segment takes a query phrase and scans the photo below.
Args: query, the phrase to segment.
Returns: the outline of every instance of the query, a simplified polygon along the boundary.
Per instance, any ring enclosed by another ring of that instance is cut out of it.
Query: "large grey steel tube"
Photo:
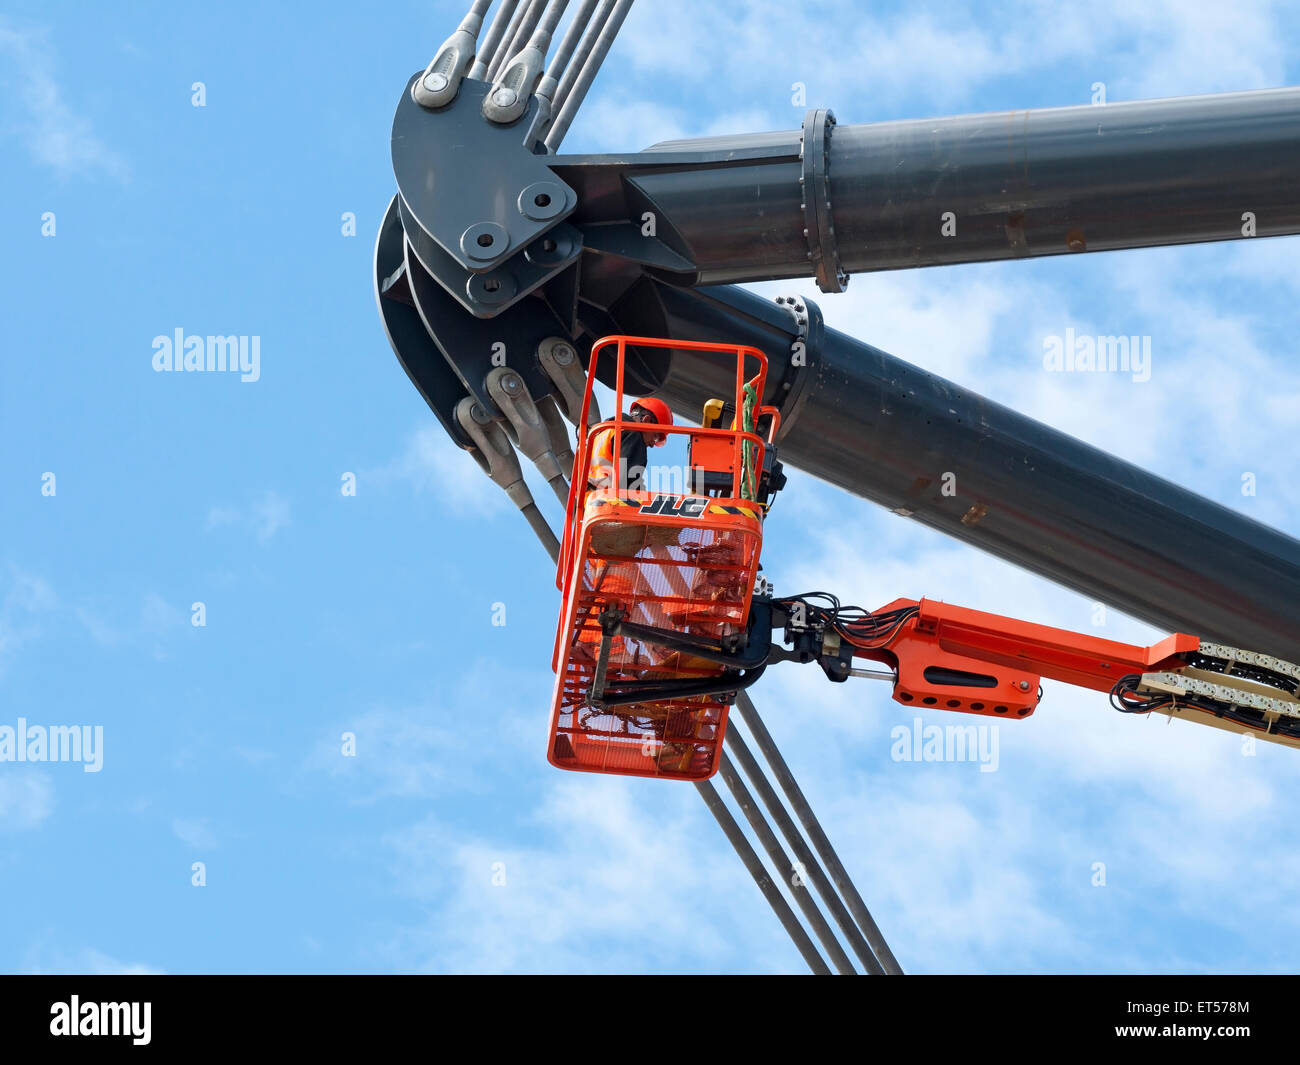
[[[822,183],[828,204],[821,241],[848,273],[1241,238],[1250,223],[1258,236],[1300,233],[1300,88],[832,127]],[[800,157],[801,131],[670,142],[624,160],[630,178],[687,247],[702,285],[812,275],[805,199],[812,165]]]
[[[1154,624],[1300,661],[1300,542],[1181,487],[833,330],[828,331],[806,402],[786,439],[785,456],[796,466]],[[953,497],[941,493],[943,474],[955,473]]]
[[[811,323],[806,368],[797,374],[789,364],[794,319],[754,293],[734,288],[685,290],[659,284],[652,299],[647,291],[610,309],[626,332],[752,344],[767,352],[772,364],[770,398],[786,407],[780,453],[784,462],[1167,630],[1180,631],[1300,661],[1300,541],[837,331],[820,328],[815,307],[807,308]],[[628,386],[652,389],[685,417],[697,419],[704,397],[726,394],[726,372],[697,357],[646,358]],[[941,589],[899,589],[899,594],[943,594]],[[956,492],[944,495],[945,473]],[[783,374],[794,387],[782,394]]]

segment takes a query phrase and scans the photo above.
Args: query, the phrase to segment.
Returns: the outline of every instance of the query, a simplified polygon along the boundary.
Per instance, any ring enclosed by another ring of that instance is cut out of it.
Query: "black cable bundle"
[[[1249,711],[1218,701],[1192,695],[1175,696],[1167,693],[1144,694],[1136,691],[1142,676],[1131,674],[1120,679],[1110,693],[1112,707],[1123,713],[1138,714],[1182,706],[1199,710],[1257,731],[1269,731],[1276,735],[1300,738],[1300,721],[1282,716],[1269,728],[1267,720],[1258,711]]]
[[[920,613],[917,605],[874,614],[858,606],[843,606],[833,593],[816,591],[772,601],[789,613],[795,604],[802,603],[806,609],[805,623],[811,627],[830,627],[855,646],[868,648],[886,646],[907,621]],[[824,601],[828,606],[818,606],[812,600]]]

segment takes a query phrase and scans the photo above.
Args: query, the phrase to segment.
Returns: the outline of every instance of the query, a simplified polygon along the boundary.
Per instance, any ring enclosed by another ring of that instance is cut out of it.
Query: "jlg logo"
[[[668,516],[678,516],[690,518],[697,517],[703,514],[708,504],[707,499],[695,497],[684,497],[679,504],[674,504],[674,497],[670,495],[656,495],[653,501],[639,508],[639,512],[645,514],[658,514]]]

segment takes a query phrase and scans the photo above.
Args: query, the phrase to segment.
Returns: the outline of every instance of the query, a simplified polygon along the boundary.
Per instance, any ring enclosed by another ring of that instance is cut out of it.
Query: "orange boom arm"
[[[893,680],[893,698],[900,703],[985,715],[1024,718],[1033,713],[1040,699],[1040,677],[1110,693],[1112,705],[1124,713],[1160,713],[1300,748],[1300,666],[1274,657],[1177,633],[1147,648],[1040,625],[931,600],[899,599],[873,613],[841,607],[835,597],[819,594],[770,600],[775,622],[785,627],[785,641],[793,650],[772,646],[769,660],[817,661],[832,680],[841,681],[857,674]],[[854,658],[873,660],[891,668],[886,674],[853,668]]]
[[[1177,633],[1148,648],[1013,619],[932,600],[897,600],[877,612],[881,616],[901,609],[911,613],[882,644],[868,637],[846,639],[854,655],[896,667],[895,699],[906,704],[918,704],[987,715],[1025,717],[1036,709],[1040,677],[1108,692],[1125,676],[1155,672],[1183,665],[1181,656],[1197,650],[1200,641],[1194,636]]]

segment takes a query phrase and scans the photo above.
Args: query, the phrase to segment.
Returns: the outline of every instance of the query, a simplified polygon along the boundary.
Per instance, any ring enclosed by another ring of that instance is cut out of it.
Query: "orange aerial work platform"
[[[562,601],[553,657],[556,680],[547,754],[552,765],[569,770],[689,780],[705,780],[717,770],[728,711],[737,691],[752,682],[762,670],[768,643],[748,670],[737,667],[737,649],[743,650],[760,554],[765,506],[759,484],[779,416],[774,408],[761,406],[767,368],[765,355],[752,347],[611,335],[595,343],[591,352],[557,574]],[[647,490],[628,490],[620,452],[624,430],[646,431],[647,425],[624,416],[624,365],[629,349],[666,348],[735,362],[732,428],[654,425],[654,432],[686,439],[689,457],[684,465],[663,467],[671,484],[655,485],[655,468],[647,472]],[[614,358],[614,415],[588,427],[593,387],[602,356]],[[589,489],[588,475],[598,434],[613,429],[613,477]],[[769,419],[767,441],[752,429],[761,417]]]
[[[768,502],[784,482],[774,443],[780,415],[762,402],[767,366],[764,355],[750,347],[614,336],[592,346],[556,579],[563,596],[553,655],[556,682],[548,736],[548,761],[562,769],[691,781],[705,780],[718,769],[728,714],[738,692],[754,683],[773,662],[817,663],[834,683],[857,677],[889,681],[900,704],[1015,720],[1032,716],[1043,695],[1042,678],[1110,693],[1112,707],[1126,714],[1160,713],[1300,749],[1300,664],[1179,632],[1145,648],[931,600],[898,599],[874,612],[843,604],[827,591],[777,597],[767,583],[755,590]],[[670,426],[671,412],[649,396],[632,403],[641,413],[623,416],[625,359],[653,348],[677,349],[704,358],[734,360],[734,395],[706,401],[700,426]],[[622,467],[625,430],[657,443],[674,435],[688,444],[685,464],[651,469],[646,491]],[[614,417],[591,426],[594,380],[614,357]],[[676,474],[671,487],[655,483],[655,472]],[[858,658],[877,662],[884,670],[856,668]],[[767,419],[766,437],[756,430]]]

